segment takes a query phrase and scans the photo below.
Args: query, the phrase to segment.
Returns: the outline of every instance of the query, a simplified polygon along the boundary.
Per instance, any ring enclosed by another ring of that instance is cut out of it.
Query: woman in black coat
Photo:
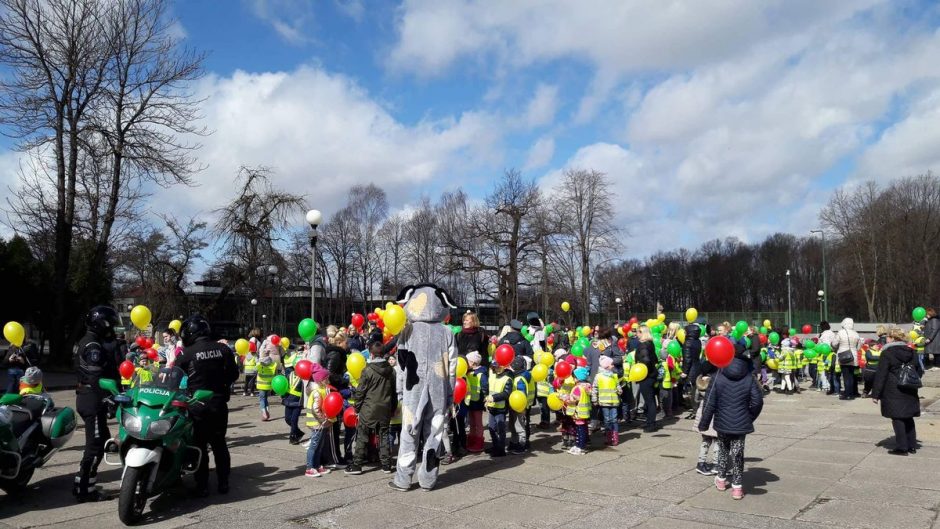
[[[656,422],[657,407],[655,393],[656,374],[658,369],[658,358],[655,351],[651,332],[648,327],[642,326],[639,330],[639,343],[635,355],[635,363],[646,365],[648,373],[646,378],[638,383],[640,394],[644,400],[645,426],[643,432],[649,433],[657,431]]]
[[[488,346],[489,342],[484,329],[481,327],[479,319],[475,313],[467,312],[462,319],[462,326],[461,331],[457,333],[455,339],[459,355],[464,357],[471,352],[476,351],[480,353],[483,361],[480,365],[489,366]]]
[[[896,438],[896,447],[888,452],[893,455],[915,454],[916,450],[916,434],[914,417],[920,417],[920,403],[917,389],[898,389],[898,378],[902,365],[911,363],[918,374],[923,375],[923,370],[917,361],[916,352],[907,345],[904,331],[896,326],[888,331],[888,343],[883,347],[874,380],[871,395],[875,403],[880,403],[882,416],[891,419]]]

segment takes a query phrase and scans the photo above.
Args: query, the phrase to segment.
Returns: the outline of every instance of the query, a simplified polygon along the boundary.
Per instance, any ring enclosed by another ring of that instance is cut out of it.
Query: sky
[[[549,191],[566,168],[594,169],[608,174],[615,193],[615,223],[623,230],[624,256],[635,257],[733,235],[751,243],[780,230],[804,235],[818,224],[818,212],[834,189],[872,179],[882,183],[940,168],[940,4],[931,1],[879,0],[515,0],[508,2],[417,0],[394,3],[352,0],[179,0],[172,9],[183,45],[208,52],[205,76],[193,89],[203,102],[203,121],[214,132],[201,140],[198,188],[157,191],[152,202],[160,212],[206,213],[224,204],[233,195],[232,182],[239,165],[264,165],[273,169],[275,184],[305,196],[309,205],[330,214],[343,206],[350,185],[373,182],[387,191],[393,209],[410,209],[422,199],[459,186],[481,200],[506,168],[516,168]],[[15,153],[0,153],[0,174],[10,182]]]

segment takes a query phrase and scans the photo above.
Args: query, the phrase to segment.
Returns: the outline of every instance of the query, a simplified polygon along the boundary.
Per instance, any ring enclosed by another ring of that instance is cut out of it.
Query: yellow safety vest
[[[466,403],[479,401],[481,397],[481,383],[482,373],[469,372],[466,378],[468,386],[468,391],[465,400]]]
[[[288,393],[293,396],[302,397],[303,393],[302,392],[303,381],[299,376],[292,372],[289,378],[289,386]]]
[[[293,368],[296,362],[297,354],[298,353],[294,352],[284,358],[284,367],[287,368]]]
[[[321,423],[313,412],[314,400],[315,395],[313,391],[317,391],[320,395],[321,404],[325,400],[327,393],[327,388],[317,386],[308,396],[306,406],[306,426],[310,428],[319,428]]]
[[[521,375],[514,378],[513,383],[513,388],[515,391],[518,387],[520,381],[524,384],[525,388],[525,392],[527,399],[527,406],[531,407],[534,403],[535,397],[534,386]]]
[[[353,391],[358,387],[359,383],[359,379],[354,378],[350,373],[349,378],[350,387]],[[356,400],[351,397],[348,400],[349,405],[356,405]]]
[[[614,407],[620,405],[620,399],[617,393],[618,383],[616,374],[597,373],[594,383],[598,391],[598,405],[604,407]]]
[[[43,390],[43,386],[41,383],[34,385],[28,385],[21,382],[20,384],[19,393],[21,396],[32,395],[38,395],[42,394]]]
[[[576,384],[575,379],[571,376],[567,377],[561,385],[559,392],[563,399],[567,400],[567,398],[571,393]],[[575,416],[575,409],[571,406],[567,406],[565,409],[565,414],[569,416]]]
[[[272,380],[276,373],[277,369],[277,364],[273,362],[269,365],[259,364],[256,384],[256,388],[259,390],[269,391],[272,389],[271,384]]]
[[[136,382],[141,383],[145,383],[153,381],[153,374],[150,370],[140,367],[135,369],[136,375]],[[132,381],[132,386],[135,386],[137,384]]]
[[[510,378],[505,374],[498,375],[491,375],[488,380],[488,385],[489,395],[493,395],[501,393],[505,390],[506,385],[510,382]],[[488,405],[488,409],[499,410],[505,409],[506,405],[506,400],[495,402]]]
[[[575,417],[579,419],[589,419],[591,414],[591,404],[589,392],[583,386],[580,388],[581,392],[575,411]]]
[[[546,380],[541,381],[536,383],[537,397],[541,398],[546,397],[551,393],[552,385]]]
[[[256,374],[258,371],[258,361],[256,356],[250,354],[245,357],[244,364],[244,371],[246,375],[251,374]]]

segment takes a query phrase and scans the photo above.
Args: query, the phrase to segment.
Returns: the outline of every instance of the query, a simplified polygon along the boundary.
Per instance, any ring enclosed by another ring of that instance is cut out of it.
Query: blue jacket
[[[755,432],[753,424],[761,412],[763,404],[763,395],[756,380],[751,374],[751,363],[737,356],[729,366],[719,371],[706,396],[699,426],[699,431],[706,431],[711,424],[718,434],[735,435]]]

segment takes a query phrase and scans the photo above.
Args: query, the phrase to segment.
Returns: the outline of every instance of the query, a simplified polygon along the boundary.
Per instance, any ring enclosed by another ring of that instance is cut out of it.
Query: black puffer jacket
[[[653,376],[655,378],[658,367],[658,357],[656,354],[653,343],[650,341],[641,341],[637,347],[635,355],[635,362],[645,364],[647,367],[649,376]]]
[[[895,419],[910,418],[920,416],[920,404],[917,390],[903,390],[897,387],[900,368],[904,363],[911,363],[919,374],[924,374],[916,360],[915,352],[903,342],[893,342],[884,347],[881,354],[872,388],[871,396],[875,399],[880,399],[881,412],[883,417]]]
[[[701,419],[699,425],[699,430],[706,431],[714,418],[713,428],[718,434],[733,435],[752,433],[754,429],[753,423],[760,414],[763,404],[763,396],[758,384],[750,372],[750,362],[741,358],[735,358],[729,366],[719,371],[707,393]]]
[[[458,349],[459,356],[465,356],[473,351],[477,351],[481,355],[482,361],[480,365],[489,366],[488,344],[488,340],[484,329],[479,327],[470,329],[463,328],[455,337],[455,341]]]
[[[347,352],[343,349],[331,344],[326,346],[324,363],[324,367],[329,371],[329,384],[339,391],[347,388],[348,384],[345,378]]]
[[[700,359],[702,346],[700,338],[701,334],[701,328],[696,324],[690,324],[685,329],[686,336],[682,348],[683,360],[683,364],[688,372],[692,371],[691,367],[698,363]]]

